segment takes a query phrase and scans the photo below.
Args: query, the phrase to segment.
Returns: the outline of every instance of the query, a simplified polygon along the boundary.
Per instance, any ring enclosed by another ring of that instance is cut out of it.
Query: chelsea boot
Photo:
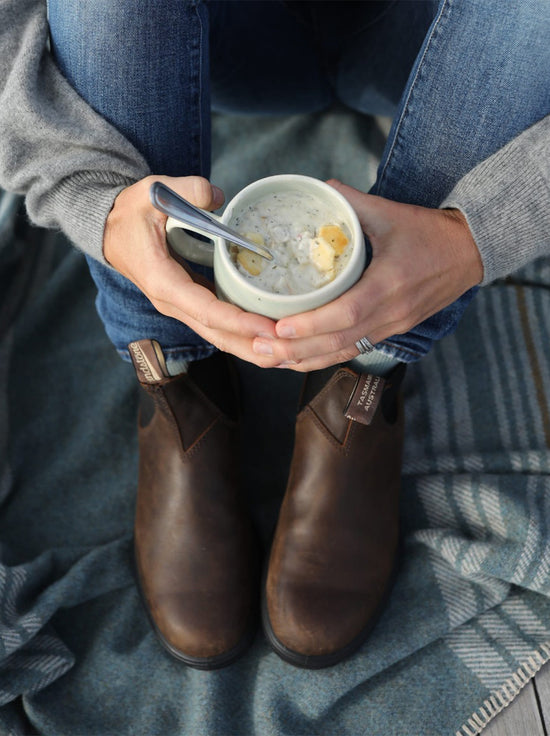
[[[252,641],[257,623],[259,554],[252,525],[241,498],[238,468],[237,406],[226,356],[220,353],[190,365],[187,373],[173,378],[168,375],[159,344],[148,339],[129,344],[129,348],[139,381],[143,388],[139,419],[139,472],[135,524],[135,556],[140,590],[154,629],[165,648],[174,656],[189,666],[201,669],[213,669],[228,665],[240,656]]]
[[[285,660],[295,665],[313,669],[334,665],[350,655],[364,642],[378,618],[391,587],[398,549],[398,512],[403,434],[403,407],[399,389],[406,369],[400,364],[387,378],[355,373],[349,366],[309,374],[305,383],[301,409],[297,417],[295,443],[288,482],[273,540],[263,595],[262,616],[265,633],[273,649]]]

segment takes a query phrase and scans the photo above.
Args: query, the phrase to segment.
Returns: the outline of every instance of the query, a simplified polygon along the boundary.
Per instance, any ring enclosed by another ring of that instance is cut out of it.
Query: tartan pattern
[[[24,734],[24,726],[12,706],[22,695],[37,720],[60,732],[75,733],[65,702],[94,713],[93,723],[81,721],[79,733],[147,734],[164,733],[224,734],[228,733],[413,735],[477,734],[550,657],[550,426],[549,415],[550,379],[550,264],[540,260],[509,281],[484,288],[469,308],[457,333],[444,340],[425,360],[410,367],[405,384],[407,432],[402,503],[402,562],[395,588],[380,623],[357,656],[330,671],[302,672],[282,663],[259,639],[247,658],[232,669],[208,678],[166,658],[151,634],[135,590],[131,562],[131,519],[120,502],[131,497],[134,466],[113,447],[84,449],[70,466],[53,466],[42,485],[41,469],[21,462],[18,452],[48,438],[47,427],[29,425],[28,436],[14,445],[9,428],[8,370],[4,370],[0,396],[0,469],[4,484],[0,517],[2,545],[0,559],[0,732]],[[74,517],[81,543],[65,544],[62,535],[36,554],[24,557],[25,542],[10,531],[17,514],[38,513],[43,524],[59,525],[58,498]],[[120,381],[128,392],[108,391],[108,400],[85,404],[86,421],[93,421],[94,412],[110,411],[111,441],[125,431],[118,426],[116,400],[127,402],[133,390],[133,377],[120,367]],[[77,517],[91,486],[102,504],[101,518],[119,518],[121,533],[107,540],[91,528],[88,516]],[[79,279],[83,313],[91,310],[91,293],[79,255],[71,253],[62,257],[53,283]],[[14,332],[2,340],[4,368],[9,365],[23,338]],[[109,695],[114,680],[130,706],[120,721],[118,702]],[[109,351],[99,325],[94,323],[83,337]],[[92,681],[102,708],[94,708],[86,684]],[[38,328],[25,324],[23,337],[35,339]],[[86,634],[87,642],[79,652],[76,631]],[[78,395],[64,385],[68,406]],[[153,716],[140,706],[144,697]],[[57,697],[45,696],[52,685]],[[50,306],[58,304],[55,288]]]

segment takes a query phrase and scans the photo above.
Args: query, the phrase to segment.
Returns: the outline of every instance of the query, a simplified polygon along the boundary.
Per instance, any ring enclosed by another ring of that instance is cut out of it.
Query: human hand
[[[464,217],[458,210],[441,210],[403,204],[361,192],[337,181],[330,181],[351,203],[372,246],[373,259],[360,280],[345,294],[323,307],[280,320],[276,326],[277,339],[258,338],[253,342],[256,353],[272,358],[272,364],[303,372],[314,370],[350,360],[359,354],[354,342],[366,335],[373,345],[395,334],[403,334],[427,318],[450,304],[470,288],[480,283],[483,277],[483,267],[480,254]]]
[[[148,298],[159,312],[179,320],[221,350],[262,366],[267,363],[265,356],[253,352],[252,343],[257,334],[275,336],[274,322],[266,317],[246,312],[233,305],[218,300],[211,284],[186,269],[182,260],[171,251],[166,240],[165,230],[166,216],[154,208],[149,199],[150,184],[156,180],[161,181],[197,206],[209,210],[218,208],[224,201],[223,192],[202,177],[178,177],[150,176],[122,190],[117,197],[106,223],[103,246],[105,259],[118,271],[136,285]]]

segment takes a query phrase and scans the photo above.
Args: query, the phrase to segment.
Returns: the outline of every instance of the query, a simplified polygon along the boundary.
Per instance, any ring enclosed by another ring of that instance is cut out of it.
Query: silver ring
[[[375,350],[375,348],[366,336],[355,342],[355,345],[359,351],[360,354],[367,354]]]

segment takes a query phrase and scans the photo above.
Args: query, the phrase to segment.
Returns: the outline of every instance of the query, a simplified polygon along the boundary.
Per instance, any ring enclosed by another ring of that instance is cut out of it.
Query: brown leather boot
[[[334,665],[355,651],[364,641],[377,620],[392,585],[398,545],[398,511],[403,433],[403,411],[399,389],[406,367],[400,364],[386,379],[356,373],[348,367],[339,367],[325,384],[328,372],[320,371],[309,375],[305,384],[302,408],[297,418],[295,444],[288,483],[272,545],[263,598],[262,615],[265,632],[272,647],[283,659],[297,666],[314,669]]]
[[[251,523],[243,507],[239,493],[237,411],[226,358],[222,353],[189,365],[189,373],[173,378],[168,376],[163,356],[158,343],[147,339],[128,345],[137,375],[143,388],[139,422],[139,475],[135,527],[135,554],[141,592],[154,628],[162,643],[170,653],[190,666],[202,669],[212,669],[228,665],[241,655],[253,638],[257,622],[259,553]]]

